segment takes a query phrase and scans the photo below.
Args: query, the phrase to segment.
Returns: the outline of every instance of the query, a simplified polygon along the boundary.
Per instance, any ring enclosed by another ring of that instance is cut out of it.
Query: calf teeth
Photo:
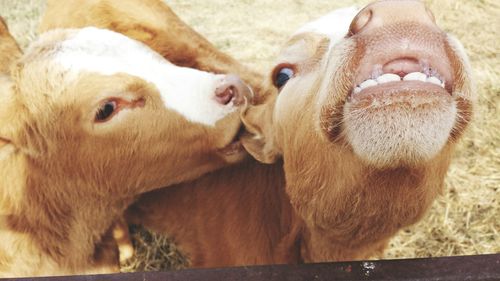
[[[431,83],[436,85],[443,86],[442,82],[436,77],[432,76],[430,77],[428,77],[426,81],[427,82]]]
[[[401,81],[401,77],[398,75],[390,73],[389,73],[382,75],[377,78],[376,81],[380,84],[391,82]]]
[[[369,79],[361,83],[361,84],[354,88],[353,93],[356,94],[367,88],[378,85],[391,82],[408,81],[418,81],[425,82],[440,86],[444,88],[445,84],[440,79],[435,76],[428,76],[424,73],[420,72],[413,72],[408,74],[401,79],[399,75],[391,73],[387,73],[379,76],[375,79]]]
[[[368,79],[370,80],[367,80],[360,84],[359,87],[362,89],[368,88],[369,87],[378,85],[377,81],[372,79]]]
[[[403,79],[403,81],[419,81],[426,82],[427,80],[427,75],[423,73],[419,72],[414,72],[407,74]]]

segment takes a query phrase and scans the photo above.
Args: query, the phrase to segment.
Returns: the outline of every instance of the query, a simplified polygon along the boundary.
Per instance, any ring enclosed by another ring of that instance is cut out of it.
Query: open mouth
[[[446,66],[436,64],[430,65],[427,60],[403,57],[389,61],[384,64],[376,64],[369,67],[364,67],[356,79],[355,85],[350,96],[356,97],[365,93],[373,93],[377,91],[386,92],[390,90],[394,91],[399,88],[402,90],[408,90],[411,88],[416,88],[423,89],[428,88],[435,91],[438,90],[445,91],[451,95],[451,76],[449,71]]]

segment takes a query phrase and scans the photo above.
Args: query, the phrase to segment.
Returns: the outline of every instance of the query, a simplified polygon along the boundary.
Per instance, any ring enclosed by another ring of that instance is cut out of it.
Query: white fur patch
[[[344,120],[347,139],[357,155],[368,163],[379,168],[395,167],[403,164],[413,164],[432,159],[442,150],[448,140],[451,131],[454,125],[457,114],[456,103],[448,101],[442,101],[432,108],[426,109],[418,109],[419,105],[401,106],[396,110],[390,108],[385,110],[383,106],[373,106],[369,109],[351,110],[351,104],[347,103],[344,109]],[[368,114],[366,110],[372,110]]]
[[[175,66],[145,45],[118,33],[107,30],[89,27],[78,30],[68,39],[61,43],[54,58],[55,62],[74,73],[74,78],[78,77],[79,73],[86,71],[98,73],[104,75],[111,75],[119,73],[126,73],[140,78],[155,85],[159,91],[166,107],[179,113],[189,120],[195,122],[210,126],[214,126],[218,120],[235,111],[236,107],[231,103],[227,105],[222,105],[215,100],[215,89],[224,76],[200,71],[193,69]]]
[[[330,49],[333,46],[348,34],[350,24],[354,18],[360,10],[354,6],[345,8],[337,9],[326,15],[314,21],[307,24],[298,30],[295,34],[311,32],[327,35],[330,39]]]

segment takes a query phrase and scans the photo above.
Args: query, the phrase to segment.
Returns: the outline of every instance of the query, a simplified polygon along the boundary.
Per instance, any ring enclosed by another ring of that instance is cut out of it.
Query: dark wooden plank
[[[1,279],[4,280],[33,281],[133,281],[161,281],[165,280],[174,281],[210,281],[231,280],[254,281],[279,281],[283,280],[292,281],[349,280],[381,280],[420,281],[471,280],[496,281],[500,280],[500,254],[488,255],[452,257],[421,259],[391,260],[313,264],[297,265],[282,265],[228,268],[212,269],[195,269],[167,272],[157,272],[103,275],[64,277],[30,278],[18,279]]]

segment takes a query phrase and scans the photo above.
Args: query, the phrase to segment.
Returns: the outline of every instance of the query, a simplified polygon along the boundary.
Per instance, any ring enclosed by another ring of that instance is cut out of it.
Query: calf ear
[[[8,74],[10,67],[14,61],[20,57],[22,53],[20,47],[16,41],[9,32],[7,25],[3,18],[0,17],[0,74]]]
[[[0,149],[7,145],[12,143],[8,137],[12,132],[13,126],[12,121],[16,119],[13,115],[15,110],[12,103],[12,83],[8,77],[0,73]]]
[[[0,35],[7,34],[8,32],[8,28],[5,20],[0,16]]]
[[[244,111],[242,118],[246,130],[245,134],[241,137],[241,141],[246,150],[257,160],[263,163],[270,164],[276,162],[280,156],[279,150],[276,146],[272,120],[272,111],[273,107],[268,104],[251,107]]]
[[[10,141],[1,137],[0,138],[0,149],[4,146],[11,143],[10,142]]]

